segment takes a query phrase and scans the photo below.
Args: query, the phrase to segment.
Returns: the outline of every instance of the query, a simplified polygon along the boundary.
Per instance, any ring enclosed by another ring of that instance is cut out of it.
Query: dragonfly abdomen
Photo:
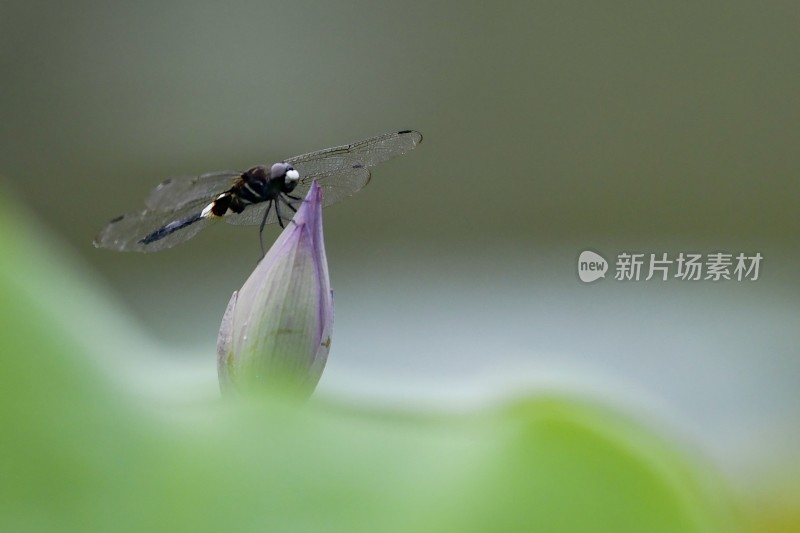
[[[198,213],[182,219],[167,224],[149,234],[140,240],[139,243],[148,244],[159,240],[204,218],[202,212],[198,212]]]
[[[254,196],[252,200],[247,196],[251,196],[250,191],[244,195],[239,191],[231,190],[220,195],[212,202],[201,211],[187,217],[169,223],[157,229],[140,240],[139,243],[144,244],[148,244],[162,239],[171,234],[205,218],[217,218],[222,217],[230,212],[237,213],[241,213],[248,205],[264,201]]]

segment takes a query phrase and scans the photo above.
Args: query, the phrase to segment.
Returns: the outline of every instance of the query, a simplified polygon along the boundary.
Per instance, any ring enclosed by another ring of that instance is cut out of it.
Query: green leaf
[[[154,350],[152,342],[141,338],[71,259],[22,213],[0,199],[0,320],[3,363],[0,414],[3,431],[0,459],[0,517],[6,530],[101,531],[350,531],[734,531],[735,517],[723,484],[673,443],[622,414],[571,398],[535,398],[469,415],[371,411],[318,400],[303,408],[271,401],[228,402],[199,406],[188,412],[166,406],[156,410],[140,405],[111,377],[104,362],[129,360]],[[215,366],[214,346],[208,346],[208,365]]]

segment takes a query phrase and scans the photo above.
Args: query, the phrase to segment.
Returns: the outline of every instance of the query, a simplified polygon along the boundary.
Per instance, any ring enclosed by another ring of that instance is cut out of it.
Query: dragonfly
[[[122,215],[111,220],[94,240],[94,247],[126,252],[154,252],[173,247],[193,237],[214,221],[222,220],[235,225],[259,225],[259,235],[263,253],[263,230],[266,225],[277,223],[283,228],[290,221],[314,181],[323,189],[323,207],[339,202],[356,193],[370,181],[371,167],[412,150],[422,142],[422,135],[416,130],[403,130],[344,145],[325,149],[285,159],[270,166],[259,165],[244,171],[225,171],[167,179],[155,187],[146,198],[143,210]]]

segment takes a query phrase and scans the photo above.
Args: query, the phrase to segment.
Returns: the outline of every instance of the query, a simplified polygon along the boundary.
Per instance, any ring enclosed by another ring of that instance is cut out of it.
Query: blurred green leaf
[[[129,332],[125,341],[112,342],[120,317],[66,255],[60,253],[24,214],[0,199],[0,315],[3,363],[0,415],[3,431],[0,459],[0,514],[6,530],[155,531],[191,530],[358,531],[731,531],[735,522],[724,488],[708,473],[651,432],[619,414],[568,398],[532,398],[504,408],[470,415],[444,415],[366,410],[317,401],[305,407],[272,402],[222,402],[187,413],[166,407],[159,413],[150,412],[112,384],[97,361],[107,358],[134,358],[150,348],[130,343],[137,333]],[[208,365],[214,366],[214,346],[208,346]]]

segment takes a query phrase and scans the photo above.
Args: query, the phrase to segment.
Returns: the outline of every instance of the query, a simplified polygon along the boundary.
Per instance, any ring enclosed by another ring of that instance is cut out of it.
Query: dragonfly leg
[[[274,201],[276,213],[280,227],[285,230],[285,225],[282,218],[280,213],[279,206],[280,202],[276,198]]]
[[[284,202],[284,204],[287,206],[295,213],[297,212],[297,208],[294,206],[284,198],[282,197],[279,198]]]
[[[262,258],[265,254],[263,239],[263,232],[266,222],[268,216],[272,206],[272,200],[270,200],[261,222],[259,230],[259,237],[262,253]],[[276,209],[277,211],[277,206]]]
[[[284,202],[284,204],[290,208],[294,213],[297,213],[297,208],[287,201],[283,196],[279,196],[280,200]],[[289,197],[291,198],[295,198],[285,193],[284,193],[284,195]],[[290,222],[294,223],[294,218],[292,218]]]

